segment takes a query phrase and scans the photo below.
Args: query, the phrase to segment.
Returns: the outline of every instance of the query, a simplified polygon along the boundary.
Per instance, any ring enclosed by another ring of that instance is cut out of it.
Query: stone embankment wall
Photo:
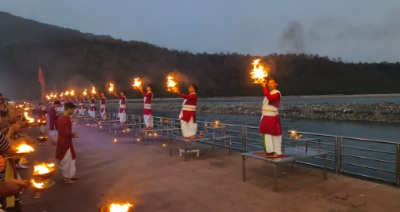
[[[282,105],[279,110],[279,115],[282,117],[294,118],[315,119],[342,120],[363,121],[394,123],[400,123],[400,104],[391,103],[369,104],[349,104],[328,103],[324,104],[306,104]],[[254,115],[261,115],[261,104],[199,104],[197,111],[202,113],[225,114]],[[181,111],[181,104],[165,103],[157,103],[152,106],[153,110],[170,111]],[[135,104],[131,106],[128,103],[127,108],[132,108],[139,109],[144,106],[141,104]]]

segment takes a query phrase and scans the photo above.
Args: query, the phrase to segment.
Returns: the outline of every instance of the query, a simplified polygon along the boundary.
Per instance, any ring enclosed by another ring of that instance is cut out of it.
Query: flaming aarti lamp
[[[288,136],[289,138],[298,139],[302,137],[302,134],[298,133],[299,132],[295,129],[290,130],[288,132]]]
[[[47,137],[49,136],[41,135],[37,137],[38,142],[42,144],[44,144],[44,142],[49,138]]]
[[[31,186],[34,191],[35,191],[35,195],[34,198],[39,198],[41,197],[40,192],[45,190],[49,187],[53,186],[55,183],[49,179],[54,173],[55,169],[55,167],[54,163],[47,164],[45,163],[41,163],[43,164],[35,165],[34,167],[34,171],[33,175],[35,179],[31,179]]]
[[[124,204],[114,203],[110,203],[105,205],[100,208],[99,212],[132,212],[133,210],[133,205],[129,203]]]
[[[40,192],[44,191],[45,190],[55,184],[53,183],[55,182],[48,180],[40,180],[42,179],[36,180],[32,179],[30,182],[30,184],[32,188],[35,193],[34,198],[40,198],[41,196]]]
[[[25,143],[23,143],[21,144],[16,147],[15,146],[15,151],[17,155],[23,156],[34,151],[34,148],[31,146]]]

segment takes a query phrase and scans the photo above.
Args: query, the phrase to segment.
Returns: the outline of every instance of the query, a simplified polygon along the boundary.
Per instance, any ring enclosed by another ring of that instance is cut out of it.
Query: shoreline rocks
[[[279,112],[280,117],[292,118],[330,120],[353,121],[365,121],[387,123],[400,123],[400,104],[392,103],[376,103],[370,104],[352,103],[354,104],[346,103],[323,103],[319,104],[303,104],[281,105]],[[199,104],[196,110],[200,113],[223,114],[248,115],[254,115],[261,116],[261,104],[215,104],[211,103],[209,104]],[[171,103],[162,103],[158,102],[153,105],[153,110],[157,111],[181,111],[181,104]],[[127,105],[127,109],[142,109],[143,105],[134,103],[136,104]],[[114,109],[119,105],[111,103],[111,104]]]

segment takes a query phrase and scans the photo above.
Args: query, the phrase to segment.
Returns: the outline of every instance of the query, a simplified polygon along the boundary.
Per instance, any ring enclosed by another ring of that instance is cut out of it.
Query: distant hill
[[[191,83],[197,84],[199,88],[198,95],[203,96],[250,96],[263,95],[260,86],[252,84],[249,73],[252,68],[251,62],[255,58],[261,58],[262,63],[271,67],[270,74],[278,79],[281,92],[285,95],[357,94],[376,93],[400,93],[400,63],[378,63],[345,63],[338,59],[331,59],[317,55],[293,54],[279,55],[275,54],[261,57],[234,53],[224,54],[195,54],[188,52],[164,48],[147,43],[134,41],[128,42],[116,39],[109,36],[99,36],[24,19],[0,11],[0,93],[12,98],[27,98],[34,99],[40,97],[40,85],[38,81],[38,65],[42,67],[46,81],[47,90],[61,91],[72,88],[79,89],[96,86],[98,90],[106,90],[106,84],[111,81],[116,81],[119,90],[126,90],[129,98],[139,98],[140,94],[132,89],[131,85],[134,77],[143,77],[146,83],[152,83],[156,97],[175,97],[165,89],[165,78],[167,74],[174,71],[180,74],[182,90],[186,90],[187,85]]]

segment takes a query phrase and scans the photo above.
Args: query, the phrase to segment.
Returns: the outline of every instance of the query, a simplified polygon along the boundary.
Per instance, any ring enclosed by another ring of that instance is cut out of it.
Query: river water
[[[313,96],[282,96],[282,100],[281,102],[283,105],[288,104],[313,104],[336,103],[360,103],[364,104],[383,103],[400,103],[400,94],[382,94],[378,95],[370,94],[368,95],[335,95]],[[237,103],[244,104],[255,104],[259,103],[261,104],[263,97],[244,97],[210,98],[200,98],[198,102],[199,104],[203,103],[224,104],[233,104]],[[155,99],[153,100],[155,103],[168,101],[169,102],[181,102],[182,100],[178,98],[174,99]]]
[[[300,131],[306,132],[362,138],[388,141],[400,143],[400,134],[399,132],[400,124],[393,124],[374,122],[346,121],[320,120],[299,119],[287,118],[282,118],[282,125],[284,132],[291,129],[296,129]],[[389,103],[400,104],[400,94],[389,94],[385,95],[351,95],[313,96],[295,96],[283,97],[282,104],[318,104],[341,103],[362,103],[366,104],[381,103]],[[203,114],[198,112],[197,116],[199,121],[210,121],[218,120],[223,123],[243,125],[254,126],[258,126],[260,118],[259,116],[249,115],[212,114]],[[207,103],[218,104],[260,104],[261,109],[262,97],[231,97],[229,98],[200,98],[198,104],[199,105]],[[173,117],[178,117],[180,111],[161,111],[153,110],[154,116]],[[164,102],[181,104],[183,99],[153,99],[154,105],[158,102]],[[136,110],[128,109],[128,113],[140,114],[142,110]],[[142,103],[142,100],[136,99],[128,101],[134,104]]]

